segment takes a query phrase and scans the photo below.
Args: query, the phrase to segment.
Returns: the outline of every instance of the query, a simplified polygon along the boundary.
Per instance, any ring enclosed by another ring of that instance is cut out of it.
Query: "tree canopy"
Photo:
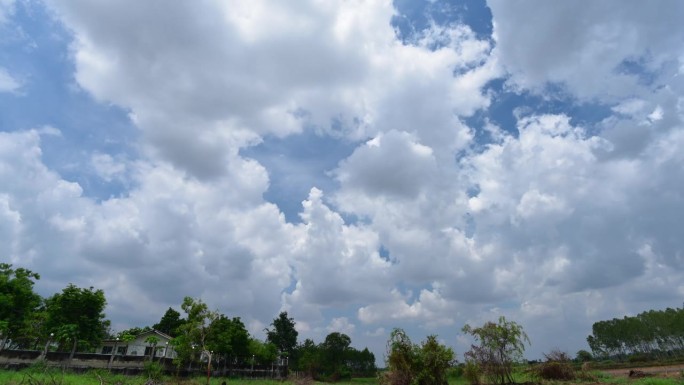
[[[289,318],[287,312],[281,312],[277,318],[271,323],[272,329],[265,329],[267,336],[267,341],[273,343],[281,353],[287,354],[291,354],[297,345],[297,341],[298,333],[295,327],[295,322],[293,318]]]
[[[178,330],[180,326],[184,324],[185,320],[181,318],[181,313],[170,307],[169,307],[162,317],[158,323],[153,325],[152,328],[168,335],[174,337],[178,334]]]
[[[18,341],[34,334],[34,330],[32,322],[35,313],[43,301],[40,296],[34,292],[33,288],[35,280],[41,279],[38,274],[23,268],[12,269],[12,265],[4,263],[0,263],[0,350],[3,349],[8,339]]]
[[[491,383],[502,384],[513,382],[512,371],[512,364],[521,360],[525,349],[525,343],[529,344],[529,339],[522,326],[513,321],[508,321],[502,315],[497,323],[487,322],[481,327],[474,328],[466,324],[461,331],[474,337],[480,344],[472,345],[470,350],[464,354],[466,359],[478,365]]]
[[[104,309],[106,305],[106,300],[103,291],[92,287],[86,289],[77,287],[71,283],[61,292],[54,295],[46,300],[47,322],[47,329],[54,332],[57,340],[63,343],[72,342],[72,357],[79,343],[92,347],[96,346],[107,334],[108,323],[105,319]]]

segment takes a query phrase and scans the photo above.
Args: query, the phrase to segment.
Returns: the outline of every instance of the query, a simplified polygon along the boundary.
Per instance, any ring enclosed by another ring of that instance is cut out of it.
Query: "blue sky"
[[[349,334],[355,346],[369,346],[381,361],[389,330],[404,327],[417,342],[435,333],[461,356],[470,343],[459,331],[465,323],[478,324],[504,315],[524,325],[532,341],[529,359],[557,347],[572,354],[586,346],[592,322],[680,304],[683,291],[684,243],[679,224],[683,208],[684,64],[681,2],[660,0],[658,6],[637,1],[560,2],[440,1],[218,2],[159,4],[132,2],[0,0],[0,259],[41,273],[38,290],[48,296],[70,283],[104,289],[108,300],[107,314],[116,329],[155,324],[169,305],[178,308],[184,296],[197,297],[229,316],[241,316],[255,336],[283,309],[296,319],[301,337],[322,341],[332,330]]]

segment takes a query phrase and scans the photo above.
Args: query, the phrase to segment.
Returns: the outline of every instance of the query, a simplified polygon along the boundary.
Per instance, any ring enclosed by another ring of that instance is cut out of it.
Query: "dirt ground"
[[[660,377],[682,377],[682,373],[684,373],[684,364],[680,364],[676,365],[665,366],[645,367],[641,367],[627,368],[615,369],[601,370],[614,376],[628,377],[631,370],[637,371],[641,371],[649,375]]]

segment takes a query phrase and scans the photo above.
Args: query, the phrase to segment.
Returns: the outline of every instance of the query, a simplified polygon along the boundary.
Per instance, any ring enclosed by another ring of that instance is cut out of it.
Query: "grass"
[[[0,370],[0,384],[5,385],[138,385],[145,385],[147,378],[143,376],[134,376],[114,375],[106,371],[101,370],[80,374],[65,372],[56,369],[34,368],[21,371],[8,371]],[[568,382],[558,381],[543,381],[541,385],[560,385],[593,384],[597,383],[611,385],[684,385],[684,376],[672,378],[649,377],[638,379],[631,379],[624,377],[613,376],[595,369],[591,374],[592,379],[585,381],[577,380]],[[296,385],[290,381],[229,379],[223,378],[212,378],[209,385],[220,385],[225,381],[227,385]],[[168,377],[164,378],[163,385],[206,385],[206,377],[184,378]],[[378,385],[377,378],[355,378],[353,379],[339,382],[334,385]],[[537,382],[524,372],[516,371],[514,380],[519,383],[528,382]],[[463,377],[449,377],[449,385],[469,385]],[[312,385],[320,385],[321,383],[316,382]]]

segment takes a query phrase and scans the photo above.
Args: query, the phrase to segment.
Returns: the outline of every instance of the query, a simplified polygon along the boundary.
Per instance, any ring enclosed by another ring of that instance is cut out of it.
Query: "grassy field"
[[[95,371],[84,374],[65,373],[55,370],[26,370],[22,371],[0,371],[0,385],[145,385],[148,379],[144,377],[132,377],[120,375],[113,375],[105,371]],[[613,376],[603,371],[594,371],[592,379],[583,382],[575,380],[571,382],[553,381],[543,381],[543,385],[599,384],[616,385],[684,385],[684,377],[680,376],[667,378],[649,377],[638,379],[630,379],[623,376]],[[289,381],[261,380],[247,380],[212,378],[210,385],[220,385],[225,381],[227,385],[302,385]],[[206,378],[202,377],[183,379],[168,377],[162,383],[166,385],[206,385]],[[360,378],[336,383],[336,385],[377,385],[377,378]],[[464,378],[449,378],[449,385],[468,385]],[[536,382],[521,373],[516,376],[516,383]]]

